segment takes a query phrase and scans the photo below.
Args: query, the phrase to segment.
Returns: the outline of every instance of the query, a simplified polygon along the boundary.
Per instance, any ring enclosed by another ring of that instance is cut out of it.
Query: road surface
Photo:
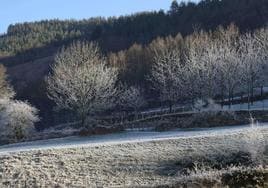
[[[164,132],[146,131],[125,131],[125,132],[103,135],[84,137],[75,136],[63,138],[45,140],[28,142],[0,146],[0,155],[4,155],[16,152],[19,152],[35,150],[58,149],[68,148],[85,147],[91,147],[107,145],[121,144],[137,142],[143,142],[164,140],[185,138],[194,137],[214,136],[228,134],[235,134],[247,130],[251,129],[250,125],[226,127],[211,128],[193,129],[179,129],[171,131]],[[263,129],[268,129],[268,124],[260,124],[259,127]]]

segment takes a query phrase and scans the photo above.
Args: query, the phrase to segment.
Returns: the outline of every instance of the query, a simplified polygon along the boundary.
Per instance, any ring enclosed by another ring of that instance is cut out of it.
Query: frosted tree
[[[138,113],[138,112],[141,107],[145,105],[146,105],[146,101],[142,93],[142,91],[140,87],[132,86],[130,87],[124,86],[121,93],[120,98],[119,96],[121,105],[122,106],[126,107],[124,108],[129,108],[133,110],[135,113],[136,118]]]
[[[223,100],[226,92],[226,94],[227,94],[229,106],[231,106],[232,100],[236,91],[239,91],[241,82],[242,84],[242,79],[241,79],[243,75],[242,68],[242,64],[239,58],[239,57],[235,51],[233,51],[233,48],[229,48],[228,46],[224,46],[220,49],[219,47],[219,52],[223,53],[222,54],[219,58],[219,72],[218,76],[219,76],[217,80],[220,80],[219,85],[220,83],[221,89],[222,94],[221,95]]]
[[[262,72],[260,81],[261,93],[261,97],[263,94],[263,86],[268,83],[268,49],[268,29],[267,27],[256,31],[254,34],[255,39],[257,40],[257,44],[260,45],[261,49],[261,59],[263,63],[264,68]]]
[[[48,91],[48,95],[57,105],[61,109],[68,109],[76,112],[80,119],[82,126],[85,126],[86,117],[92,116],[97,112],[108,109],[114,105],[114,100],[117,93],[117,90],[115,86],[118,75],[117,69],[107,66],[106,59],[101,54],[99,48],[96,44],[92,43],[76,42],[67,48],[63,48],[55,57],[55,63],[52,67],[53,72],[47,77]]]
[[[39,119],[37,114],[38,110],[29,104],[25,102],[9,100],[10,99],[0,99],[0,131],[2,136],[7,138],[11,140],[17,141],[26,138],[30,137],[34,131],[35,129],[33,124],[40,120]]]
[[[238,87],[241,85],[242,81],[243,74],[242,67],[242,63],[238,52],[239,46],[238,42],[239,36],[239,32],[237,28],[235,26],[231,25],[228,29],[219,28],[217,32],[219,36],[218,35],[218,39],[215,40],[217,50],[215,55],[218,57],[216,62],[217,64],[217,75],[216,79],[217,83],[220,87],[221,92],[222,100],[224,99],[225,93],[227,93],[229,104],[230,106],[231,104],[231,100],[233,97],[236,91],[240,91],[242,90]]]
[[[152,66],[151,74],[149,79],[152,83],[153,88],[160,92],[160,98],[162,102],[168,102],[170,111],[171,113],[174,103],[183,98],[187,92],[185,90],[185,84],[188,77],[184,75],[188,71],[187,66],[183,65],[181,61],[181,54],[180,50],[176,49],[173,50],[167,49],[160,52],[155,53],[154,59],[154,63]]]
[[[191,36],[186,38],[187,49],[186,54],[186,59],[193,78],[191,82],[192,84],[191,93],[193,93],[193,97],[207,101],[216,97],[217,96],[221,96],[223,100],[227,94],[229,99],[229,103],[231,104],[231,100],[239,86],[241,82],[242,72],[242,68],[240,56],[239,51],[239,46],[238,44],[240,32],[233,24],[226,29],[218,28],[216,32],[212,33],[207,33],[202,31],[196,32]]]
[[[14,95],[15,94],[12,88],[8,82],[7,79],[6,70],[4,66],[2,65],[0,65],[0,98],[12,98]]]
[[[30,137],[35,128],[34,127],[35,122],[39,121],[38,114],[37,116],[38,110],[33,107],[29,104],[24,102],[13,100],[11,99],[14,97],[15,93],[10,85],[7,80],[6,69],[0,64],[0,135],[5,138],[9,140],[16,141],[26,138]]]
[[[247,86],[248,102],[248,108],[251,100],[253,103],[254,87],[258,86],[260,81],[261,81],[261,76],[264,69],[265,63],[264,59],[263,58],[263,51],[262,47],[256,38],[252,34],[248,33],[240,37],[240,60],[242,61],[243,65],[243,80],[246,86]]]
[[[195,93],[196,97],[201,99],[212,98],[215,93],[215,87],[217,86],[215,81],[217,76],[217,66],[218,54],[217,45],[211,41],[211,37],[208,33],[202,32],[195,33],[187,39],[187,63],[192,73],[190,73],[194,76],[195,80],[192,84],[192,92]]]

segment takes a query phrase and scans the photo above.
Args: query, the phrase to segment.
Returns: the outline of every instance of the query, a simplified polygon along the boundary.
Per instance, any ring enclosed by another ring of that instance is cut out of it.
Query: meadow
[[[94,147],[55,149],[14,153],[0,156],[0,186],[3,187],[184,187],[235,187],[236,183],[248,183],[248,185],[263,187],[267,186],[268,171],[267,164],[267,146],[268,130],[263,128],[252,128],[246,131],[229,135],[183,138],[169,140],[122,144],[100,146]]]

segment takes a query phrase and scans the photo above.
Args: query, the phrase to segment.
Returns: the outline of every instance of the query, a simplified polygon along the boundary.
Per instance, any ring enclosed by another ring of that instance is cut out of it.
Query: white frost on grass
[[[67,148],[74,148],[103,146],[112,145],[124,144],[129,143],[139,143],[152,141],[171,140],[183,138],[206,137],[210,136],[214,136],[236,134],[250,129],[249,125],[245,126],[234,126],[230,127],[210,128],[190,129],[186,130],[180,129],[173,131],[162,132],[146,131],[128,131],[120,133],[105,135],[85,137],[81,137],[75,136],[65,138],[53,139],[37,141],[29,142],[0,146],[0,155],[16,152],[28,151],[35,150],[58,149]],[[268,124],[261,124],[260,129],[264,129],[268,128]]]
[[[220,135],[216,136],[183,138],[170,140],[123,144],[93,147],[60,149],[56,150],[53,149],[9,154],[10,155],[0,156],[0,187],[23,187],[26,185],[30,187],[62,187],[124,187],[153,186],[172,185],[180,180],[180,176],[174,175],[167,175],[171,172],[178,172],[177,162],[185,158],[189,158],[195,154],[209,156],[220,153],[236,151],[241,145],[241,139],[244,135],[239,133],[234,135]],[[267,140],[267,128],[262,132]],[[204,177],[201,172],[200,178]]]

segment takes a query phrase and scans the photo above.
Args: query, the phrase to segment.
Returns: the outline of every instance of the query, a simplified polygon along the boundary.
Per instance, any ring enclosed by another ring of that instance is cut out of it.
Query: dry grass
[[[25,152],[0,157],[0,187],[98,187],[121,187],[146,186],[150,187],[154,186],[178,184],[178,182],[192,181],[203,176],[211,177],[215,178],[223,173],[216,170],[206,170],[205,172],[199,169],[187,176],[180,173],[181,166],[177,162],[182,161],[186,158],[192,156],[204,156],[247,150],[247,147],[244,147],[248,140],[244,133],[236,135],[199,138],[186,138],[174,140],[159,141],[106,146],[82,148]],[[268,129],[261,132],[263,142],[268,140]],[[252,154],[256,155],[255,149]]]

